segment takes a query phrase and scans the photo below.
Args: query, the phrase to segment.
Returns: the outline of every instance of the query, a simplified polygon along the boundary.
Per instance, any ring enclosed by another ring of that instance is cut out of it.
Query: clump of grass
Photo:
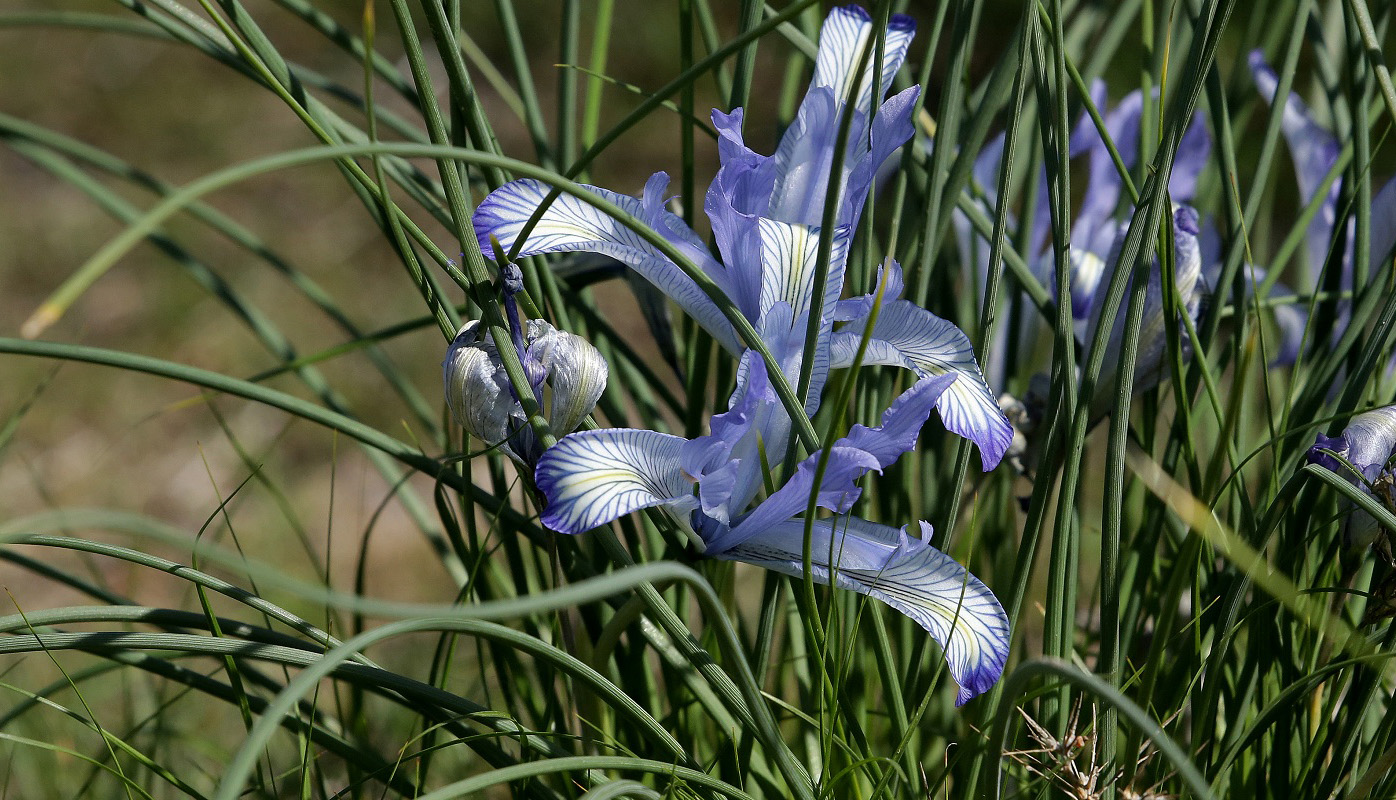
[[[481,252],[470,216],[486,193],[515,178],[636,188],[657,169],[674,175],[676,213],[692,225],[718,161],[707,109],[747,107],[746,141],[766,153],[793,118],[826,9],[811,1],[671,4],[391,1],[363,5],[124,2],[94,10],[35,8],[0,12],[6,41],[99,43],[123,63],[176,57],[207,94],[233,97],[198,169],[136,135],[65,129],[51,80],[70,67],[50,52],[22,72],[33,114],[0,114],[0,142],[29,183],[82,199],[76,209],[21,208],[36,228],[59,233],[75,213],[110,236],[14,279],[2,406],[0,483],[12,497],[0,529],[0,565],[14,613],[0,619],[0,793],[7,797],[826,797],[1382,797],[1396,795],[1396,716],[1391,709],[1391,516],[1382,485],[1310,462],[1317,434],[1339,434],[1356,413],[1396,401],[1391,359],[1396,287],[1382,187],[1394,169],[1386,141],[1396,104],[1383,54],[1391,4],[1122,3],[869,3],[875,20],[908,12],[920,29],[894,87],[921,86],[915,136],[871,195],[847,258],[849,294],[869,292],[888,257],[904,265],[907,298],[962,327],[1022,434],[1012,462],[980,475],[968,444],[929,425],[916,451],[864,486],[858,514],[894,526],[931,520],[937,546],[965,564],[1000,597],[1012,624],[1012,654],[997,686],[959,709],[939,649],[912,620],[860,596],[693,554],[689,538],[664,515],[634,514],[579,537],[547,530],[529,471],[460,429],[446,413],[435,366],[463,320],[503,321],[494,252]],[[708,334],[615,261],[576,253],[521,258],[520,308],[594,344],[611,375],[589,424],[701,435],[705,418],[725,410],[737,369]],[[1194,123],[1212,143],[1186,199],[1205,227],[1198,307],[1168,279],[1158,287],[1164,322],[1150,329],[1148,272],[1179,273],[1172,174]],[[1087,247],[1077,223],[1099,174],[1121,187],[1109,217],[1120,227],[1089,332],[1072,316],[1073,254]],[[809,424],[815,441],[855,422],[870,426],[907,384],[897,374],[863,370]],[[1292,176],[1284,98],[1295,91],[1338,143],[1316,193]],[[78,435],[116,453],[123,466],[76,483],[30,459],[39,443]],[[319,223],[282,214],[269,187],[288,187],[351,220],[315,248],[296,239]],[[1127,142],[1106,136],[1098,165],[1071,147],[1139,89],[1139,125]],[[1257,88],[1245,55],[1258,48],[1275,68],[1274,103]],[[103,314],[115,307],[149,336],[120,344]],[[134,83],[109,95],[128,114],[145,103]],[[1361,513],[1375,524],[1371,542],[1345,534]],[[978,162],[1001,132],[1002,158]]]

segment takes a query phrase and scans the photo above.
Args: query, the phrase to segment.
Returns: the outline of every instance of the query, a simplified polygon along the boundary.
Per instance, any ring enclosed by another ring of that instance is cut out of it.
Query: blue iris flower
[[[856,67],[865,50],[872,52],[878,32],[864,9],[836,8],[823,24],[812,84],[774,156],[757,155],[742,140],[743,111],[713,112],[722,164],[703,203],[722,261],[715,260],[698,236],[663,206],[667,175],[654,174],[639,199],[587,186],[650,226],[703,271],[753,324],[791,385],[800,375],[814,293],[823,295],[804,412],[815,414],[830,370],[853,366],[862,347],[861,364],[903,366],[918,378],[888,409],[878,427],[853,426],[849,434],[806,458],[782,486],[759,502],[765,453],[784,454],[791,432],[791,418],[772,390],[766,362],[747,349],[719,307],[676,265],[628,228],[572,196],[557,197],[520,247],[515,240],[550,191],[541,181],[519,180],[495,190],[478,207],[473,223],[482,244],[493,238],[522,255],[566,251],[602,252],[624,263],[658,287],[739,360],[737,386],[726,412],[712,417],[709,434],[691,440],[647,430],[617,429],[579,432],[564,438],[539,458],[534,480],[548,501],[542,523],[559,532],[578,534],[644,507],[660,507],[702,544],[706,556],[747,562],[802,577],[805,527],[812,527],[812,579],[875,597],[914,619],[942,644],[963,703],[995,683],[1009,651],[1006,613],[985,585],[927,542],[931,526],[921,522],[921,536],[846,515],[860,493],[855,481],[868,471],[885,469],[913,446],[934,407],[948,429],[977,443],[986,471],[999,464],[1013,433],[983,379],[966,336],[954,325],[900,297],[902,280],[895,261],[879,272],[880,299],[870,295],[841,300],[848,244],[879,166],[912,136],[917,86],[882,101],[914,35],[914,22],[895,14],[885,32],[882,63]],[[826,283],[815,285],[821,219],[831,174],[842,175]],[[851,104],[851,126],[841,165],[833,161],[840,119]],[[838,516],[809,520],[802,517],[811,498]],[[816,486],[819,459],[827,462]]]
[[[1285,100],[1281,128],[1293,161],[1300,195],[1299,207],[1307,206],[1323,188],[1324,179],[1337,161],[1342,149],[1335,136],[1320,122],[1297,94],[1291,92]],[[1338,229],[1337,216],[1341,194],[1341,180],[1334,180],[1328,187],[1305,235],[1305,250],[1310,277],[1302,281],[1311,291],[1318,288],[1319,271],[1327,261],[1331,243],[1335,235],[1341,235],[1340,248],[1335,254],[1339,276],[1337,281],[1340,292],[1353,291],[1353,260],[1356,216],[1349,216],[1342,230]],[[1396,242],[1396,180],[1389,180],[1371,201],[1370,257],[1374,268],[1388,259]],[[1275,306],[1276,318],[1281,330],[1281,345],[1277,363],[1292,364],[1297,359],[1308,320],[1307,306],[1301,303]],[[1249,63],[1257,89],[1272,105],[1276,100],[1279,81],[1260,50],[1250,53]],[[1338,323],[1332,328],[1335,339],[1345,327],[1350,304],[1345,300],[1338,308]],[[1272,298],[1292,297],[1294,292],[1277,282],[1268,294]]]
[[[1099,324],[1110,276],[1118,266],[1118,256],[1128,229],[1131,208],[1121,202],[1124,184],[1099,128],[1084,112],[1070,135],[1069,156],[1088,161],[1082,204],[1071,226],[1071,299],[1075,338],[1083,349],[1092,341]],[[1204,227],[1195,210],[1185,204],[1192,200],[1199,176],[1207,164],[1211,143],[1202,116],[1198,111],[1183,134],[1170,174],[1169,195],[1173,202],[1174,278],[1182,312],[1196,319],[1204,290],[1204,264],[1215,260],[1215,255],[1204,254],[1204,243],[1216,239]],[[1133,386],[1137,393],[1154,387],[1167,377],[1164,303],[1161,266],[1156,260],[1149,273]],[[1104,129],[1126,169],[1133,169],[1138,160],[1143,92],[1134,90],[1112,108],[1108,107],[1104,82],[1096,81],[1091,88],[1092,102],[1101,112]],[[1051,239],[1046,180],[1044,176],[1033,207],[1028,238],[1031,268],[1043,285],[1055,289],[1055,259]],[[1090,399],[1093,421],[1101,418],[1113,407],[1115,379],[1125,320],[1121,310],[1105,340],[1106,353],[1095,396]],[[976,158],[973,174],[985,195],[980,207],[992,216],[996,200],[994,194],[1004,146],[1004,134],[997,135]],[[954,217],[962,262],[976,267],[982,275],[988,268],[989,243],[975,232],[962,212]],[[1004,337],[997,338],[1000,347],[1009,346]]]

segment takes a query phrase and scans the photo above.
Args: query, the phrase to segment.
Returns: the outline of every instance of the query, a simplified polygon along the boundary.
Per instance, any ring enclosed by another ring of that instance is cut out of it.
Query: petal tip
[[[1174,214],[1174,224],[1176,229],[1192,236],[1196,236],[1200,231],[1198,214],[1195,210],[1188,206],[1179,206]]]
[[[854,4],[837,7],[831,11],[830,16],[841,15],[845,15],[857,18],[861,22],[871,22],[871,16],[865,9],[858,5]]]

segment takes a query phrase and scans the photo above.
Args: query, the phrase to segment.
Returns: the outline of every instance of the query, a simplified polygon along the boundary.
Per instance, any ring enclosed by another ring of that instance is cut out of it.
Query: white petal
[[[820,236],[820,228],[760,218],[759,225],[761,245],[762,281],[760,310],[763,316],[776,303],[783,301],[790,305],[792,318],[797,320],[809,310],[815,290],[816,270]],[[842,289],[849,234],[847,228],[838,228],[833,232],[826,281],[821,289],[823,296],[823,317],[831,318]]]
[[[731,352],[741,352],[740,338],[714,302],[677,266],[633,230],[588,203],[568,194],[562,194],[550,205],[519,252],[520,256],[563,251],[599,252],[628,264],[672,299]],[[495,237],[506,251],[511,250],[523,227],[552,189],[538,180],[522,179],[496,189],[479,205],[472,220],[484,254],[491,255],[490,235]],[[725,274],[697,237],[678,217],[666,211],[658,211],[650,224],[663,228],[657,231],[720,284]],[[596,187],[583,186],[641,221],[648,216],[641,200]],[[667,184],[667,179],[656,176],[646,190],[650,191],[656,182]]]
[[[673,504],[680,510],[695,506],[691,482],[684,478],[680,466],[680,448],[687,441],[681,437],[646,430],[608,429],[575,433],[564,438],[542,454],[535,472],[535,482],[549,502],[541,520],[548,528],[564,533],[582,533],[638,509],[664,504]]]
[[[1349,450],[1345,455],[1353,464],[1361,469],[1375,473],[1386,466],[1396,452],[1396,405],[1373,409],[1353,417],[1342,433],[1349,443]]]
[[[814,581],[829,584],[832,563],[835,585],[876,598],[912,618],[943,646],[952,677],[960,686],[957,705],[992,687],[1002,673],[1009,649],[1009,622],[1001,605],[985,585],[947,555],[902,531],[849,516],[815,521],[811,539],[811,562]],[[803,576],[803,519],[787,521],[720,554],[719,558],[743,561],[796,577]],[[928,535],[930,526],[922,522],[923,535]]]
[[[478,321],[473,320],[464,324],[453,340],[443,363],[444,395],[453,417],[469,434],[490,446],[502,445],[502,450],[511,457],[515,455],[506,441],[511,433],[523,424],[523,412],[511,393],[509,381],[490,336],[481,327]]]
[[[960,378],[937,400],[937,408],[947,429],[976,443],[980,447],[982,467],[987,471],[998,464],[1012,440],[1013,429],[1000,410],[979,369],[967,336],[951,323],[905,300],[898,300],[884,305],[876,321],[863,364],[887,364],[911,368],[921,376],[955,374]],[[832,368],[850,367],[865,326],[864,320],[853,320],[847,327],[835,334],[831,348]]]
[[[856,108],[867,114],[875,97],[871,83],[876,55],[876,32],[869,14],[857,5],[832,9],[821,30],[812,87],[830,87],[841,102],[855,91]],[[905,58],[906,52],[915,32],[915,23],[908,17],[898,14],[891,17],[885,40],[879,83],[875,98],[882,97]],[[864,71],[855,76],[855,70],[865,48],[869,50]],[[853,85],[855,78],[860,79],[856,91]]]

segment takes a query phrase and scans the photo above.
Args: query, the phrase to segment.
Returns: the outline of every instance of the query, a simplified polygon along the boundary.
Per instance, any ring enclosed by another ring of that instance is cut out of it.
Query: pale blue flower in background
[[[1139,393],[1160,385],[1170,375],[1166,359],[1167,324],[1179,325],[1177,321],[1169,322],[1165,312],[1161,266],[1156,259],[1149,272],[1137,345],[1133,391]],[[1180,314],[1185,314],[1195,322],[1199,311],[1202,294],[1200,280],[1202,264],[1197,213],[1189,207],[1180,205],[1173,213],[1173,267]],[[1115,390],[1127,312],[1123,305],[1116,315],[1114,323],[1103,344],[1106,349],[1094,394],[1090,400],[1092,419],[1099,419],[1109,412],[1115,402]],[[1093,289],[1084,327],[1078,329],[1078,339],[1084,346],[1094,338],[1104,306],[1106,282],[1098,281]],[[1190,355],[1189,338],[1180,332],[1185,357]],[[1109,262],[1114,270],[1117,258],[1112,257]]]
[[[1071,224],[1071,276],[1072,310],[1079,334],[1087,327],[1098,291],[1108,277],[1134,208],[1121,204],[1124,186],[1105,141],[1091,118],[1084,111],[1070,137],[1069,154],[1073,159],[1084,157],[1088,164],[1080,208]],[[1114,108],[1108,107],[1104,82],[1096,80],[1091,87],[1092,101],[1100,111],[1105,130],[1127,170],[1137,164],[1143,96],[1141,91],[1130,92]],[[1176,207],[1192,201],[1200,174],[1206,167],[1212,145],[1200,111],[1182,136],[1170,175],[1169,196]],[[1054,265],[1045,174],[1034,202],[1029,235],[1029,263],[1040,282],[1050,290],[1055,288]],[[1001,133],[987,144],[974,163],[973,176],[985,195],[980,207],[992,215],[996,201],[995,193],[1005,138]],[[956,213],[955,221],[962,262],[983,272],[988,265],[989,243],[972,228],[963,213]],[[1193,278],[1179,274],[1180,294],[1186,301],[1193,291],[1181,292],[1182,284]],[[1192,235],[1201,236],[1201,223],[1194,223]]]
[[[1124,185],[1103,136],[1090,117],[1083,113],[1070,137],[1069,156],[1087,159],[1087,170],[1080,208],[1071,224],[1070,285],[1075,337],[1080,348],[1088,347],[1099,325],[1109,279],[1118,265],[1118,257],[1133,209],[1121,202]],[[1173,202],[1174,279],[1181,312],[1196,320],[1204,290],[1204,261],[1216,258],[1204,254],[1204,243],[1212,238],[1195,211],[1185,204],[1193,198],[1199,176],[1206,166],[1212,145],[1200,112],[1196,113],[1180,141],[1169,180],[1169,195]],[[1156,258],[1150,269],[1133,385],[1136,393],[1158,386],[1167,377],[1164,303],[1161,266]],[[1108,108],[1104,82],[1096,81],[1092,87],[1092,101],[1099,110],[1107,133],[1126,169],[1137,164],[1143,93],[1135,90],[1112,108]],[[1031,249],[1029,262],[1041,284],[1055,292],[1055,260],[1051,236],[1046,180],[1044,175],[1032,210],[1028,240]],[[1094,396],[1090,399],[1092,420],[1101,419],[1113,405],[1115,384],[1126,315],[1122,306],[1105,341],[1106,353]],[[1002,133],[988,143],[976,159],[973,175],[986,196],[979,202],[986,213],[994,213],[996,187],[1005,140]],[[988,266],[989,243],[972,228],[966,216],[958,211],[954,219],[962,262],[984,274]],[[1000,347],[1025,346],[997,336]],[[1029,329],[1022,335],[1035,338],[1038,331]]]
[[[1298,203],[1301,209],[1311,203],[1322,188],[1324,179],[1337,161],[1342,149],[1334,135],[1324,126],[1296,93],[1291,92],[1285,100],[1281,128],[1293,161],[1299,192]],[[1339,237],[1334,254],[1338,271],[1336,286],[1341,293],[1353,291],[1353,260],[1356,216],[1350,214],[1341,230],[1336,227],[1343,182],[1340,176],[1329,185],[1306,233],[1305,249],[1308,273],[1297,282],[1303,292],[1319,290],[1320,271],[1327,261],[1335,236]],[[1396,180],[1390,180],[1373,196],[1371,204],[1370,256],[1374,268],[1387,264],[1396,241]],[[1308,320],[1307,303],[1275,306],[1276,318],[1281,330],[1281,341],[1277,363],[1293,364],[1299,354]],[[1275,103],[1279,80],[1260,50],[1250,53],[1249,64],[1256,87],[1269,103]],[[1334,340],[1341,335],[1350,311],[1350,301],[1339,301],[1337,319],[1332,329]],[[1294,296],[1294,291],[1276,282],[1268,296],[1275,299]]]

